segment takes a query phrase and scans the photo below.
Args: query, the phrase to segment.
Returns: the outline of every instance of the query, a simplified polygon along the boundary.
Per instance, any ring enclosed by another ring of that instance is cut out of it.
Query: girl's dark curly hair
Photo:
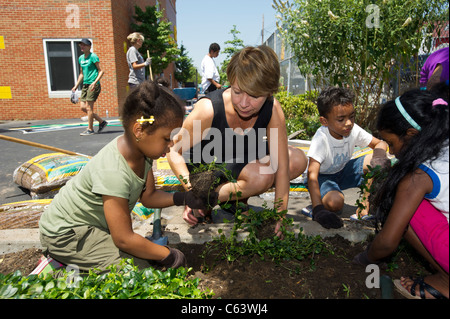
[[[448,105],[439,104],[441,105],[432,106],[433,101],[440,97],[429,92],[413,89],[403,94],[400,98],[401,103],[409,115],[420,125],[421,129],[415,136],[406,139],[407,130],[413,128],[399,111],[394,100],[390,101],[383,105],[379,112],[376,125],[378,131],[386,131],[394,134],[404,141],[404,145],[400,151],[396,156],[398,160],[390,169],[385,180],[383,181],[379,190],[371,200],[370,206],[374,209],[378,221],[383,225],[393,204],[396,193],[397,185],[404,176],[417,170],[420,164],[430,160],[435,160],[439,155],[442,149],[448,145],[449,141],[449,110]]]
[[[144,81],[129,94],[125,102],[120,109],[120,116],[122,121],[123,127],[127,130],[130,124],[141,118],[147,119],[153,116],[155,120],[152,124],[145,122],[141,125],[150,133],[161,127],[177,123],[184,118],[185,108],[179,98],[168,88],[151,81]]]

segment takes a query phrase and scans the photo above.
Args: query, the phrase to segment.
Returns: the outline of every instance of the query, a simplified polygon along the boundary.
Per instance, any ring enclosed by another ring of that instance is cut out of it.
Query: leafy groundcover
[[[124,259],[120,266],[110,266],[107,272],[100,274],[94,271],[82,276],[76,276],[74,271],[61,270],[54,276],[33,275],[23,276],[19,270],[6,275],[0,274],[0,299],[210,299],[214,294],[209,290],[203,291],[198,288],[199,279],[187,276],[190,270],[186,268],[170,269],[163,271],[152,268],[140,270],[134,265],[131,259]]]

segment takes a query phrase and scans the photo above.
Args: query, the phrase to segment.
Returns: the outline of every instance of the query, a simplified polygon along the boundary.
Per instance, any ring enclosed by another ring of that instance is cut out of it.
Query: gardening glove
[[[161,265],[167,268],[171,268],[175,269],[181,267],[186,267],[186,260],[185,256],[180,250],[166,246],[165,246],[170,251],[168,256],[159,262]]]
[[[151,58],[147,58],[145,62],[144,61],[145,66],[149,66],[151,63]]]
[[[386,169],[390,167],[391,166],[391,162],[388,158],[385,150],[378,148],[377,148],[373,150],[373,156],[370,162],[370,165],[373,169],[377,166],[381,166],[382,169]]]
[[[333,228],[335,229],[343,227],[343,223],[340,217],[339,217],[334,213],[325,209],[323,205],[318,205],[313,208],[312,216],[313,214],[313,220],[318,222],[321,226],[327,229]]]
[[[371,265],[369,264],[374,264],[378,265],[382,268],[387,268],[387,266],[386,262],[382,260],[374,261],[370,260],[368,256],[368,254],[371,244],[369,244],[365,251],[362,252],[357,255],[353,258],[353,262],[354,264],[358,264],[364,266]]]
[[[376,264],[376,262],[372,262],[368,257],[368,253],[370,246],[370,244],[366,249],[366,250],[360,253],[353,258],[353,263],[361,265],[366,266],[370,264]]]
[[[211,192],[211,193],[207,202],[205,204],[204,200],[199,198],[194,195],[192,191],[187,191],[189,192],[178,192],[174,193],[173,199],[176,206],[183,206],[187,205],[189,207],[193,209],[207,209],[208,205],[212,207],[213,207],[217,204],[218,198],[218,193],[216,192]]]

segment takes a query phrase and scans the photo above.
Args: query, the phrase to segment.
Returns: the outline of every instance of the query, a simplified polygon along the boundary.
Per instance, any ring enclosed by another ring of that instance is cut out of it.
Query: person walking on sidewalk
[[[101,90],[100,80],[104,74],[104,72],[100,67],[100,61],[97,55],[91,51],[92,42],[84,37],[79,44],[81,49],[84,54],[79,57],[80,73],[76,85],[72,88],[72,92],[75,92],[81,83],[83,83],[80,100],[80,107],[83,112],[87,113],[88,119],[88,128],[79,135],[85,136],[94,134],[93,123],[94,119],[99,122],[98,134],[105,128],[108,123],[99,116],[98,114],[94,113],[94,104],[100,94]]]

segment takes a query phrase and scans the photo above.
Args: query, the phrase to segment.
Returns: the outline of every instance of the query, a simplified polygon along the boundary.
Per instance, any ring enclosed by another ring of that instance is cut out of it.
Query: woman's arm
[[[83,79],[84,77],[82,68],[80,66],[80,73],[76,84],[72,89],[73,92],[76,91],[79,86],[83,81]]]
[[[185,120],[181,130],[174,138],[174,145],[171,149],[170,153],[167,154],[167,158],[171,168],[186,190],[189,190],[190,186],[189,177],[189,171],[187,167],[186,162],[182,155],[185,152],[195,145],[201,142],[204,132],[211,128],[214,113],[212,103],[209,99],[201,99],[195,106],[193,110]],[[187,180],[187,184],[179,177],[180,176]]]
[[[267,132],[269,147],[271,167],[274,171],[275,183],[275,202],[281,201],[277,210],[282,211],[287,209],[288,203],[290,186],[289,182],[289,157],[287,137],[285,118],[280,103],[274,98],[274,103],[272,117],[267,128],[268,132]],[[274,129],[276,133],[274,137],[273,132]],[[276,153],[273,151],[277,150]]]
[[[101,79],[104,74],[104,72],[101,68],[100,66],[100,62],[96,62],[95,64],[99,73],[98,74],[97,78],[95,80],[90,86],[90,90],[93,90],[98,81]]]
[[[151,58],[148,58],[146,61],[146,62],[139,64],[137,62],[133,62],[132,64],[133,70],[138,70],[147,66],[151,63]]]

